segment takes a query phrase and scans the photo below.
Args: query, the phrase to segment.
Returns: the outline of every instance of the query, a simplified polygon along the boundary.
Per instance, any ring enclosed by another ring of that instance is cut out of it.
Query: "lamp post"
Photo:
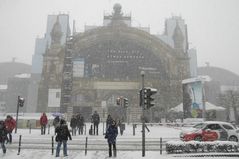
[[[141,118],[142,122],[142,157],[146,156],[145,155],[145,110],[144,112],[145,108],[144,98],[145,94],[144,96],[144,91],[142,91],[142,97],[139,98],[142,98],[143,102],[141,103],[142,111],[142,120]],[[141,71],[142,83],[142,90],[144,90],[144,78],[145,72],[143,71]]]
[[[206,121],[206,98],[205,94],[204,81],[201,81],[202,85],[202,115],[203,121]]]
[[[16,119],[16,124],[15,133],[17,133],[18,123],[18,116],[19,108],[19,104],[20,96],[18,96],[17,104],[17,108]]]

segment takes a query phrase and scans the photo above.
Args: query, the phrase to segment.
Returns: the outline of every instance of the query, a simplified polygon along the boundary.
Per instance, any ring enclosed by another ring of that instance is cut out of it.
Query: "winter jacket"
[[[74,118],[71,118],[70,126],[73,128],[76,128],[77,124],[77,120],[76,117],[72,117]]]
[[[111,144],[115,144],[116,142],[116,138],[118,134],[118,129],[116,125],[110,125],[106,132],[105,138],[107,138],[108,143]]]
[[[66,124],[61,124],[63,125],[59,125],[58,128],[57,126],[55,131],[57,135],[56,136],[56,141],[59,142],[63,141],[64,140],[68,140],[68,137],[71,141],[72,140],[71,135]]]
[[[4,121],[0,121],[0,142],[5,142],[6,139],[7,141],[7,132],[8,134]]]
[[[12,132],[13,130],[16,126],[16,122],[14,118],[10,117],[11,118],[6,118],[5,121],[5,125],[8,132]]]
[[[47,116],[43,114],[40,119],[40,125],[47,125],[48,121]]]
[[[84,126],[84,117],[82,116],[80,116],[77,121],[77,126],[79,127]]]
[[[99,114],[98,113],[94,113],[92,116],[92,122],[95,124],[99,124],[100,120]]]

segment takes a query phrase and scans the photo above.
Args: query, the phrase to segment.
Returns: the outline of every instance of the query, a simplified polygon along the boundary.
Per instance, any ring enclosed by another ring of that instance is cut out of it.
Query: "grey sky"
[[[190,46],[197,48],[198,63],[199,67],[205,65],[205,62],[210,62],[210,66],[215,66],[227,69],[238,74],[239,73],[239,0],[0,0],[0,62],[4,62],[11,61],[12,57],[16,57],[16,61],[31,64],[31,59],[34,52],[36,36],[43,37],[46,30],[47,14],[69,13],[71,26],[72,26],[72,21],[76,19],[77,31],[83,31],[84,25],[102,25],[104,12],[112,12],[113,5],[117,2],[121,4],[124,13],[131,13],[134,25],[150,26],[151,33],[162,33],[164,28],[164,20],[174,15],[181,15],[188,26],[188,35]]]

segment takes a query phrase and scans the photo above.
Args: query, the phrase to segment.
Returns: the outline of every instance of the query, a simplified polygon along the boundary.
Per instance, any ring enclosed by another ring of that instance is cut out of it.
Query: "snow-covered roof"
[[[211,103],[207,102],[205,102],[205,110],[208,111],[212,110],[216,110],[220,111],[225,110],[225,108],[220,106],[217,106]],[[175,107],[170,109],[170,111],[181,112],[183,112],[183,103],[179,104],[179,105]]]

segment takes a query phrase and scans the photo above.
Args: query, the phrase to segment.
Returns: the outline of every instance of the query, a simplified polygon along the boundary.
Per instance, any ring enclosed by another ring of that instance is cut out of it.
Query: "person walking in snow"
[[[60,150],[62,143],[63,145],[63,152],[64,156],[68,156],[67,151],[67,145],[68,137],[71,141],[72,139],[70,132],[69,132],[67,124],[65,120],[63,119],[60,120],[60,125],[56,127],[56,137],[55,139],[57,143],[56,152],[56,157],[59,157]]]
[[[12,116],[8,115],[7,116],[5,120],[5,124],[8,136],[8,139],[10,140],[8,140],[11,145],[12,142],[12,132],[16,127],[16,122],[14,118]]]
[[[116,145],[116,140],[118,133],[118,129],[115,121],[112,121],[111,125],[108,128],[106,132],[105,137],[107,139],[109,150],[109,157],[112,157],[112,146],[113,148],[113,156],[115,157],[117,156]]]
[[[5,122],[4,121],[0,121],[0,144],[4,155],[6,152],[6,150],[5,141],[8,140],[7,135],[7,130],[5,124]]]
[[[73,115],[70,122],[70,126],[72,130],[72,136],[75,136],[76,134],[77,120],[76,115]]]
[[[45,135],[46,128],[47,122],[48,124],[48,119],[45,113],[44,112],[40,118],[41,131],[41,135]]]
[[[92,116],[91,120],[93,124],[93,134],[96,135],[94,134],[98,135],[98,127],[100,122],[100,118],[98,113],[97,112],[96,110]]]

